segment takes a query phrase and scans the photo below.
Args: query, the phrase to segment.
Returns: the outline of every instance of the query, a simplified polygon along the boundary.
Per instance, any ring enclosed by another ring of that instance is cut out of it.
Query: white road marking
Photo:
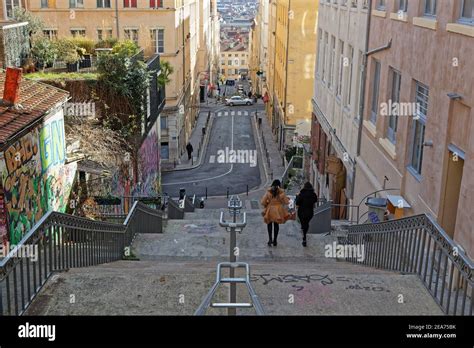
[[[225,176],[229,174],[233,171],[233,163],[232,163],[230,168],[227,172],[217,176],[198,180],[194,180],[190,181],[173,183],[163,183],[162,186],[181,185],[185,184],[189,184],[206,181],[217,179]],[[231,132],[231,150],[235,149],[234,148],[234,118],[232,115]]]

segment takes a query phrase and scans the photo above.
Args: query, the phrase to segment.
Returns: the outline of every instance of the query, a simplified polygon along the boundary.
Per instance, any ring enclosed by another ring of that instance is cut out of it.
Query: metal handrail
[[[363,245],[365,254],[362,261],[353,255],[346,257],[347,261],[383,269],[408,273],[416,274],[428,291],[445,314],[473,315],[474,286],[473,275],[474,262],[463,251],[460,245],[453,241],[432,216],[424,214],[372,224],[365,224],[350,226],[345,242],[355,245]]]
[[[137,233],[154,233],[162,231],[162,213],[154,210],[141,203],[136,201],[123,224],[118,224],[92,220],[85,218],[52,211],[45,214],[38,222],[21,240],[18,244],[5,258],[0,261],[0,315],[22,315],[38,293],[53,273],[60,270],[66,270],[72,268],[87,267],[119,260],[126,256],[130,246]],[[30,250],[28,255],[22,252]]]
[[[236,232],[242,232],[246,225],[247,221],[245,211],[243,214],[243,218],[242,222],[237,222],[237,215],[240,215],[242,207],[242,202],[238,196],[232,196],[228,202],[228,207],[232,217],[232,221],[228,222],[224,220],[224,212],[221,212],[219,223],[220,226],[225,228],[230,233],[229,254],[229,262],[219,263],[217,267],[217,272],[216,281],[196,311],[194,315],[204,315],[206,311],[209,307],[218,308],[227,308],[229,315],[236,315],[237,308],[255,308],[257,315],[264,315],[263,307],[250,283],[250,267],[247,263],[241,262],[237,262],[237,258],[235,253],[236,245]],[[218,289],[219,285],[224,283],[229,283],[229,299],[228,303],[211,303],[213,297]],[[252,303],[238,303],[236,287],[237,283],[245,283]],[[245,268],[246,272],[245,278],[239,278],[235,277],[235,268]],[[221,267],[229,268],[229,277],[225,278],[221,277]]]

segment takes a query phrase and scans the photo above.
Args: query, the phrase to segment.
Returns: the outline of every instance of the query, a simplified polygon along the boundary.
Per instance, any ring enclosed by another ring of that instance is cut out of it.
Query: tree
[[[33,45],[33,41],[35,36],[42,35],[42,31],[44,27],[44,23],[41,18],[35,16],[30,12],[23,8],[15,7],[13,13],[13,17],[16,21],[23,22],[28,22],[28,31],[30,39],[30,47],[34,46]]]
[[[52,64],[58,55],[58,51],[56,45],[47,38],[39,38],[34,41],[33,46],[31,52],[36,61],[42,66],[43,72],[47,65]]]
[[[160,64],[161,72],[159,76],[158,77],[158,82],[161,87],[165,87],[171,80],[169,77],[174,71],[174,69],[170,63],[166,61],[161,61]]]

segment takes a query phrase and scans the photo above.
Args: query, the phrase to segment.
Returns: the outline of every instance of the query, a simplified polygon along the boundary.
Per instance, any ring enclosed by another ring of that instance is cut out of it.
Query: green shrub
[[[85,51],[84,54],[93,54],[95,49],[95,43],[92,39],[84,37],[76,37],[71,39],[70,39],[77,47],[81,48]]]
[[[31,52],[33,56],[36,61],[42,64],[44,70],[47,64],[52,64],[58,55],[58,50],[56,46],[53,42],[48,39],[43,37],[44,38],[39,38],[34,41],[33,46]]]
[[[126,40],[118,42],[113,46],[112,53],[116,53],[127,57],[131,57],[138,53],[140,51],[138,47],[133,41],[129,40]]]
[[[77,62],[80,58],[80,53],[79,55],[78,49],[79,49],[75,44],[70,38],[64,38],[66,39],[62,39],[55,41],[56,49],[57,47],[58,56],[58,60],[63,61],[67,63],[73,63]]]
[[[113,46],[117,44],[118,40],[115,38],[107,38],[104,40],[102,40],[97,43],[96,42],[95,48],[113,48]]]

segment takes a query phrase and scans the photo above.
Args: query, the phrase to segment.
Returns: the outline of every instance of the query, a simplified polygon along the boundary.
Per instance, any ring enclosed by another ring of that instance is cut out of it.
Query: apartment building
[[[249,71],[250,51],[248,46],[241,45],[236,47],[226,49],[221,47],[220,58],[221,56],[221,76],[226,80],[237,80],[244,76],[247,76]]]
[[[311,101],[314,82],[314,70],[317,44],[315,28],[317,24],[318,8],[318,3],[313,0],[271,0],[269,7],[270,14],[268,54],[271,58],[266,76],[271,82],[267,81],[269,89],[265,98],[272,128],[281,150],[288,146],[293,146],[295,134],[310,136],[312,108]]]
[[[385,188],[397,188],[408,203],[408,214],[428,213],[434,216],[446,232],[463,247],[470,257],[474,257],[473,213],[474,193],[474,74],[473,66],[474,48],[474,0],[412,0],[408,1],[380,0],[372,2],[367,77],[361,132],[360,155],[357,159],[357,173],[355,181],[355,197],[360,198],[373,191]]]
[[[368,1],[343,1],[337,2],[328,0],[320,1],[318,24],[318,49],[313,100],[312,136],[311,141],[312,155],[310,169],[310,178],[319,195],[336,203],[345,204],[352,203],[360,122],[360,101],[363,77],[364,55],[366,49],[367,39]],[[356,211],[348,211],[349,215]]]
[[[175,70],[170,77],[171,81],[166,87],[166,106],[161,117],[163,167],[172,165],[184,152],[199,110],[199,96],[202,85],[208,76],[210,53],[216,54],[216,49],[211,51],[211,33],[217,16],[210,17],[211,8],[215,13],[216,6],[215,0],[211,2],[198,0],[78,0],[64,1],[42,0],[29,0],[28,9],[46,22],[45,35],[55,38],[80,35],[99,41],[111,37],[134,40],[144,51],[146,56],[159,53],[162,61],[168,61]]]
[[[269,1],[263,0],[259,0],[259,8],[252,27],[252,39],[251,56],[250,73],[253,84],[253,92],[262,95],[264,95],[267,90],[266,83],[266,76],[265,72],[268,71],[268,54],[269,32]]]

